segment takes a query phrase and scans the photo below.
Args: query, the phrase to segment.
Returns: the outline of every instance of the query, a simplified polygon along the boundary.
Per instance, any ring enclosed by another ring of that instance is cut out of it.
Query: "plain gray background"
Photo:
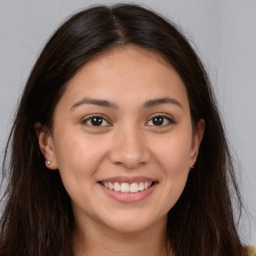
[[[145,4],[175,22],[182,27],[188,37],[196,46],[197,51],[208,69],[220,108],[237,168],[239,182],[250,220],[244,215],[240,227],[240,235],[246,244],[256,244],[256,171],[255,167],[256,153],[256,68],[256,0],[225,1],[207,0],[202,1],[196,0],[182,0],[178,1],[168,0],[146,0],[144,1],[132,1],[136,3]],[[61,22],[70,15],[81,9],[93,4],[101,3],[108,4],[119,2],[115,1],[42,0],[0,0],[0,151],[0,161],[2,162],[3,152],[18,100],[30,71],[45,42]]]

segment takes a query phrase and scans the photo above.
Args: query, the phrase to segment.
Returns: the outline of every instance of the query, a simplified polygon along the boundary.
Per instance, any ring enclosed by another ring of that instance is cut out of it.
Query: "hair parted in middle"
[[[229,183],[233,184],[239,200],[239,194],[236,184],[232,165],[223,128],[206,72],[197,55],[186,39],[173,24],[150,10],[136,5],[128,4],[122,4],[111,6],[97,6],[79,12],[66,21],[53,35],[45,46],[34,67],[27,82],[16,117],[9,143],[11,147],[10,172],[11,176],[7,191],[6,206],[1,222],[0,249],[0,255],[46,256],[73,255],[72,248],[72,238],[75,227],[70,199],[64,188],[58,171],[49,171],[45,166],[45,160],[39,148],[34,126],[37,121],[51,131],[55,108],[70,80],[83,65],[105,52],[117,47],[124,47],[128,45],[133,45],[144,48],[159,54],[175,68],[185,85],[190,107],[192,122],[194,129],[201,118],[205,121],[205,131],[195,168],[191,169],[186,186],[180,198],[176,204],[169,212],[168,216],[167,239],[171,241],[173,249],[177,256],[207,255],[226,256],[242,255],[242,247],[235,228],[229,189]],[[7,167],[7,154],[5,162]],[[1,254],[2,251],[10,253]]]

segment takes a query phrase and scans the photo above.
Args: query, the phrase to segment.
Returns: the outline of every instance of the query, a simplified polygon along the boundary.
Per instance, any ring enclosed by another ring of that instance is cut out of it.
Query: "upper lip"
[[[98,181],[100,182],[107,182],[116,183],[114,182],[123,183],[128,183],[128,184],[144,182],[159,182],[156,179],[148,177],[142,176],[129,177],[125,176],[117,176],[108,178],[104,179]]]

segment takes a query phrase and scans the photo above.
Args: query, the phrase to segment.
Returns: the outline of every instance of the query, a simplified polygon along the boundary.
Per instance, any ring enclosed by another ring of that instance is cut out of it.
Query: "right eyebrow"
[[[104,107],[113,108],[117,109],[118,107],[117,105],[109,101],[102,99],[85,98],[82,99],[74,104],[71,108],[71,110],[72,110],[84,104],[90,104],[99,106]]]

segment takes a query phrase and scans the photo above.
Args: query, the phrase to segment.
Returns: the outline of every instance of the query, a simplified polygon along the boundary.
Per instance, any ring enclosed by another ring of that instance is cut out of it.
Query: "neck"
[[[86,228],[86,233],[80,228],[76,236],[75,241],[75,246],[76,256],[117,256],[159,256],[159,255],[163,256],[172,255],[167,253],[166,232],[166,220],[158,223],[147,229],[141,231],[125,233],[125,232],[114,231],[108,227],[100,227],[100,224],[94,223],[91,227],[87,225]]]

